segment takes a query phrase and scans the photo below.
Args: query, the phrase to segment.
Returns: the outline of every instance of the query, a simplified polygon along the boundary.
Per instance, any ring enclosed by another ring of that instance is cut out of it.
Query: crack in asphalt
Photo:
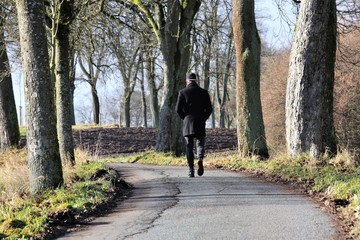
[[[223,188],[218,191],[217,190],[217,194],[220,194],[227,189],[229,188],[227,187],[225,187]]]
[[[179,200],[178,196],[181,192],[179,185],[177,182],[169,179],[169,175],[167,173],[166,175],[164,171],[161,171],[160,174],[166,177],[162,178],[162,179],[166,179],[163,181],[164,184],[169,186],[170,191],[173,189],[174,193],[170,192],[169,197],[168,196],[166,201],[170,201],[159,211],[158,211],[156,215],[150,220],[142,223],[147,225],[147,227],[135,233],[129,234],[123,237],[122,239],[127,239],[127,238],[142,234],[147,232],[154,227],[155,227],[155,224],[156,220],[160,219],[164,212],[176,206],[180,200]],[[151,171],[155,171],[157,170],[153,170]]]

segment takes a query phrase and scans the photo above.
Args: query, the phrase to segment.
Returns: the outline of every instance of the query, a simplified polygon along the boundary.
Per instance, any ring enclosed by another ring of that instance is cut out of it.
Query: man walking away
[[[202,176],[204,172],[203,164],[203,160],[205,152],[205,124],[212,112],[212,106],[208,92],[208,91],[200,87],[197,83],[197,75],[194,73],[189,73],[186,77],[186,87],[180,91],[178,97],[176,105],[176,111],[183,121],[183,135],[186,141],[186,155],[189,168],[189,177],[194,177],[194,154],[193,150],[194,146],[194,141],[196,138],[196,146],[198,161],[198,175]]]

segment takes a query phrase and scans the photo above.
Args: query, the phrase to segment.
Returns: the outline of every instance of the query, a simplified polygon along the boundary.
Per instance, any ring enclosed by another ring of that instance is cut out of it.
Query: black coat
[[[200,87],[195,81],[192,81],[186,88],[182,89],[179,93],[176,105],[176,111],[180,117],[183,121],[183,136],[193,135],[196,137],[205,137],[205,123],[207,119],[208,119],[212,112],[212,106],[208,92]]]

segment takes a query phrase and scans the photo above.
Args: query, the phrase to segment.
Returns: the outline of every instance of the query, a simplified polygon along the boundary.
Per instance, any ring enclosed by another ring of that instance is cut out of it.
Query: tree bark
[[[333,120],[333,103],[334,71],[336,51],[336,0],[305,0],[301,1],[296,30],[290,56],[286,102],[286,138],[288,151],[290,155],[296,156],[304,152],[308,152],[312,156],[317,157],[329,150],[332,154],[336,152],[336,142],[334,125]]]
[[[260,54],[261,46],[255,20],[254,5],[254,0],[233,0],[233,24],[234,38],[236,50],[236,73],[237,91],[236,95],[237,107],[237,125],[238,145],[240,153],[244,155],[255,154],[265,158],[269,157],[266,141],[262,111],[260,96]]]
[[[72,19],[73,5],[73,1],[64,1],[60,7],[60,15],[55,38],[55,75],[56,79],[57,121],[59,145],[60,155],[63,163],[69,163],[75,166],[74,142],[72,132],[72,82],[70,76],[71,57],[70,52],[70,39],[69,41],[70,28],[69,23]]]
[[[130,64],[125,63],[119,59],[118,58],[119,64],[122,62],[123,66],[119,66],[122,75],[124,86],[124,109],[125,125],[126,127],[130,127],[131,119],[131,109],[130,107],[132,94],[134,93],[134,89],[136,84],[136,77],[139,70],[139,67],[141,59],[140,57],[137,59],[139,48],[136,48],[136,49],[133,53],[132,59],[130,60]],[[135,61],[138,60],[137,62]]]
[[[96,81],[91,81],[93,82],[89,82],[91,87],[92,103],[93,123],[97,125],[101,124],[100,123],[100,103],[96,87]]]
[[[158,90],[155,83],[155,58],[151,56],[150,51],[149,53],[150,49],[145,52],[146,56],[146,78],[148,83],[148,87],[150,95],[150,110],[152,119],[153,127],[158,127],[159,123],[159,111],[158,94]]]
[[[211,120],[212,128],[215,128],[216,126],[216,112],[215,105],[214,103],[213,111],[211,116]],[[213,92],[212,98],[212,102],[214,102],[215,104],[216,100],[216,96],[217,92],[216,91],[216,87]]]
[[[72,121],[71,119],[72,125],[74,125],[76,124],[75,114],[74,99],[75,86],[76,72],[75,54],[75,51],[73,47],[71,47],[70,54],[71,59],[70,62],[70,82],[71,100],[71,115]]]
[[[142,112],[143,118],[143,122],[142,126],[146,128],[148,127],[147,122],[147,111],[146,96],[144,83],[145,73],[145,66],[143,60],[141,62],[141,77],[140,81],[141,97]]]
[[[184,142],[181,132],[181,120],[175,112],[175,107],[178,93],[181,87],[185,87],[185,77],[189,66],[191,49],[190,42],[190,33],[195,15],[198,11],[202,0],[184,1],[173,0],[163,1],[150,1],[146,6],[139,0],[128,0],[136,5],[148,22],[147,26],[151,27],[160,45],[160,50],[162,54],[164,62],[163,70],[164,78],[164,95],[161,107],[157,138],[155,150],[163,152],[170,152],[176,155],[184,154]]]
[[[232,31],[227,44],[227,54],[225,68],[222,75],[223,77],[223,90],[222,92],[223,94],[221,99],[218,95],[218,100],[220,108],[219,119],[220,128],[225,128],[225,124],[226,104],[228,100],[228,92],[227,87],[229,79],[230,73],[231,64],[233,52],[233,48],[232,41],[233,43],[232,36]]]
[[[35,193],[40,192],[48,188],[54,188],[63,184],[63,175],[56,128],[56,122],[54,88],[50,78],[49,58],[45,28],[44,0],[16,0],[19,23],[20,41],[22,57],[22,65],[25,84],[27,123],[28,123],[27,132],[28,159],[29,171],[30,192]]]
[[[6,46],[4,32],[4,28],[5,20],[2,14],[2,10],[0,7],[0,152],[3,152],[12,146],[17,146],[20,139],[20,135],[15,101],[12,83],[12,79],[8,56],[6,50]]]
[[[182,125],[181,120],[177,115],[175,111],[175,107],[179,90],[185,86],[185,78],[188,68],[190,60],[190,33],[193,20],[201,4],[201,0],[187,1],[187,5],[182,6],[180,2],[176,0],[167,1],[166,17],[164,10],[159,6],[157,10],[160,34],[160,47],[164,60],[164,89],[165,89],[163,101],[161,105],[160,118],[157,137],[156,151],[166,152],[170,152],[178,156],[184,153],[184,142],[181,129]]]
[[[124,113],[125,123],[125,127],[130,127],[131,114],[130,113],[130,104],[132,92],[131,93],[124,95]]]

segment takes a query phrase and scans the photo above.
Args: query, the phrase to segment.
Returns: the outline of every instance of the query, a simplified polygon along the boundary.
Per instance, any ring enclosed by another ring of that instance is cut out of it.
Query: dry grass
[[[27,159],[26,149],[10,149],[4,153],[0,154],[0,202],[4,202],[7,199],[11,198],[15,195],[21,195],[29,192],[28,176]]]
[[[29,192],[29,182],[28,184],[29,176],[27,162],[27,152],[26,147],[22,149],[13,149],[9,150],[4,153],[0,154],[0,203],[7,201],[18,196],[27,195]],[[83,163],[89,162],[97,158],[94,156],[90,156],[84,151],[76,149],[75,153],[77,165],[81,165]],[[73,175],[74,175],[75,169],[74,167],[68,164],[63,164],[63,172],[64,180],[65,184],[70,182]]]
[[[50,189],[40,194],[34,195],[28,195],[27,176],[26,149],[20,150],[11,150],[4,154],[0,154],[0,158],[2,163],[0,167],[0,174],[2,186],[2,191],[0,209],[0,239],[47,239],[47,234],[52,234],[52,227],[48,224],[53,221],[63,221],[62,217],[64,213],[70,219],[86,214],[100,204],[103,204],[112,199],[115,188],[114,183],[117,176],[109,174],[107,178],[101,177],[94,179],[94,173],[101,171],[107,171],[108,169],[104,164],[98,161],[93,161],[96,157],[90,157],[84,152],[80,151],[76,151],[77,165],[74,167],[67,165],[63,166],[63,170],[65,181],[65,186],[55,189]],[[19,169],[24,173],[19,179],[20,174]]]

